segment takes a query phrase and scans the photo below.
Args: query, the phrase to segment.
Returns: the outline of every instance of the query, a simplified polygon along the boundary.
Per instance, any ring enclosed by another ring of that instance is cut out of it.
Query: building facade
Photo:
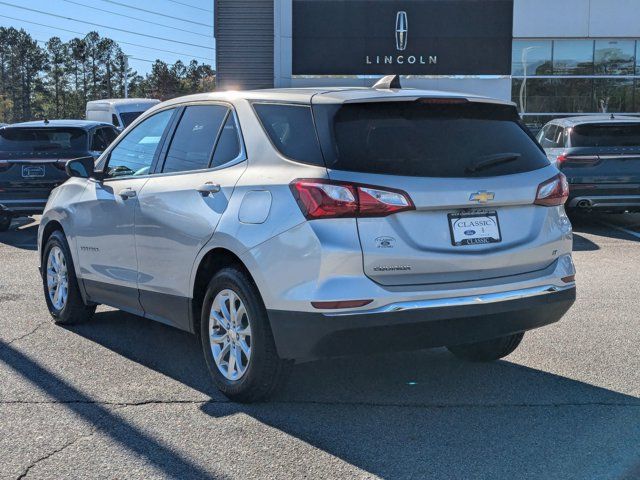
[[[640,113],[640,0],[215,0],[218,83],[224,89],[341,85],[368,86],[381,74],[402,73],[405,86],[461,91],[514,100],[526,123],[535,127],[552,118],[577,114],[602,113]]]

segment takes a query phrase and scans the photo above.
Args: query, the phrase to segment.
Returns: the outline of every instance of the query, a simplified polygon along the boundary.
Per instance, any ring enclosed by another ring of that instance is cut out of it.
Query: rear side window
[[[571,147],[591,147],[640,146],[640,124],[610,124],[606,125],[598,124],[583,124],[573,128],[571,134]]]
[[[293,160],[320,166],[324,166],[323,160],[316,134],[310,106],[298,105],[268,104],[255,103],[254,107],[259,119],[275,148],[283,155]]]
[[[223,122],[229,109],[219,105],[200,105],[187,107],[177,127],[169,148],[162,172],[175,172],[188,171],[208,168],[212,158],[214,146]]]
[[[411,176],[440,177],[494,176],[526,172],[550,165],[547,158],[534,139],[521,123],[514,106],[474,102],[440,102],[427,99],[410,102],[384,102],[313,106],[327,168],[368,173]]]
[[[218,167],[238,158],[241,153],[240,137],[237,125],[236,124],[234,115],[229,112],[223,128],[219,136],[214,155],[212,165],[212,167]]]

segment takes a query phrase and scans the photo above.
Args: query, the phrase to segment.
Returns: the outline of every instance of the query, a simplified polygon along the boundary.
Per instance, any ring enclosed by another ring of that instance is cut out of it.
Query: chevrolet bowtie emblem
[[[494,192],[480,191],[479,192],[473,193],[469,196],[469,201],[475,201],[481,203],[485,203],[489,201],[494,200],[495,196]]]

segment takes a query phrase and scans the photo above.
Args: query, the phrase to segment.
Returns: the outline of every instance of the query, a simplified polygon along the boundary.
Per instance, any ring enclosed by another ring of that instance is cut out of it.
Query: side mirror
[[[93,157],[88,156],[70,160],[66,162],[65,169],[67,174],[71,177],[89,178],[94,176],[95,161]]]

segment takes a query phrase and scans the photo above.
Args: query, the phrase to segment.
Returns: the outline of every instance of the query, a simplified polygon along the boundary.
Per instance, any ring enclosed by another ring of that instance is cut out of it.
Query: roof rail
[[[398,75],[387,75],[382,78],[375,83],[372,87],[374,89],[401,89],[400,76]]]

